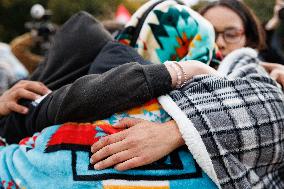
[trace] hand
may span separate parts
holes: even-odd
[[[99,170],[114,166],[115,169],[122,171],[149,164],[160,159],[185,143],[184,142],[176,124],[173,120],[162,124],[151,122],[145,120],[125,118],[118,123],[115,127],[120,129],[129,128],[120,132],[102,138],[97,142],[92,145],[91,150],[93,154],[90,161],[94,166],[95,169]]]
[[[0,116],[7,115],[13,111],[19,113],[24,114],[28,113],[28,108],[18,104],[18,100],[21,99],[35,100],[41,97],[41,95],[45,95],[51,91],[42,83],[41,82],[29,81],[22,80],[17,83],[11,88],[4,92],[0,97]]]
[[[180,70],[181,78],[181,83],[183,83],[190,80],[194,76],[206,74],[207,75],[213,75],[218,76],[219,74],[216,70],[205,64],[199,61],[194,60],[190,60],[186,61],[181,61],[177,63],[183,68],[178,70]],[[169,64],[174,64],[171,62],[167,63],[165,63],[165,65],[171,77],[172,81],[172,89],[177,88],[178,80],[178,74],[176,70],[172,68]],[[183,74],[183,70],[185,74],[184,76]],[[186,74],[186,79],[185,77]]]
[[[279,13],[279,12],[284,6],[284,4],[282,0],[276,0],[275,3],[273,14],[273,17],[269,20],[265,26],[265,29],[269,31],[270,30],[275,30],[278,26],[280,22]]]
[[[280,84],[284,87],[284,65],[273,63],[262,63],[261,65],[263,66],[273,79],[274,79]]]

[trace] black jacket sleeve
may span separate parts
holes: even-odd
[[[16,143],[23,138],[31,135],[51,125],[72,121],[76,121],[85,122],[105,118],[116,112],[122,111],[142,104],[156,97],[171,91],[171,78],[165,66],[156,64],[145,65],[141,65],[137,63],[128,63],[115,68],[101,75],[93,74],[82,77],[78,79],[72,84],[64,86],[48,95],[45,99],[38,104],[27,101],[23,103],[28,106],[30,110],[28,115],[24,115],[13,113],[5,117],[0,120],[0,136],[6,138],[8,143]]]

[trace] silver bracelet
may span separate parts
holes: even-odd
[[[173,63],[175,62],[167,61],[169,62],[165,62],[165,64],[170,66],[175,72],[177,77],[177,83],[176,88],[180,88],[180,87],[182,83],[182,73],[180,67],[178,67],[178,66]]]
[[[181,84],[179,88],[180,88],[186,85],[188,78],[184,68],[183,65],[182,65],[178,62],[174,62],[174,64],[178,66],[182,72],[184,79],[183,83]]]

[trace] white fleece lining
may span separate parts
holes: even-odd
[[[230,65],[234,63],[235,61],[235,60],[244,55],[248,55],[252,57],[257,58],[257,53],[254,49],[248,48],[242,48],[237,50],[236,50],[227,55],[222,61],[217,71],[223,75],[227,75],[231,70],[228,69],[230,69]]]
[[[203,170],[215,183],[218,187],[219,188],[221,188],[215,171],[212,162],[204,144],[200,135],[197,130],[193,125],[193,123],[189,120],[185,114],[168,95],[164,95],[159,97],[158,100],[161,105],[166,112],[175,120],[178,126],[186,145],[196,161]]]

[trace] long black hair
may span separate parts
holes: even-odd
[[[265,40],[265,33],[263,28],[259,20],[251,9],[246,5],[242,2],[237,0],[221,0],[210,3],[199,11],[200,14],[203,15],[210,9],[219,6],[227,7],[233,11],[237,14],[238,14],[242,21],[244,25],[246,40],[247,38],[246,46],[260,50],[261,50],[265,49],[266,45]]]

